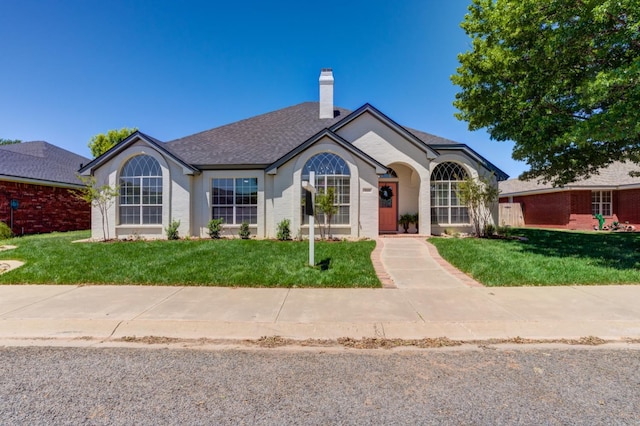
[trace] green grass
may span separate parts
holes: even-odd
[[[488,286],[526,286],[616,284],[640,284],[640,233],[579,232],[533,229],[517,229],[514,234],[524,236],[528,241],[502,239],[448,238],[432,238],[428,241],[435,245],[443,258],[478,281]]]
[[[315,242],[316,263],[324,266],[308,267],[308,242],[285,242],[265,240],[211,240],[137,241],[102,243],[71,243],[76,240],[89,238],[87,231],[39,235],[3,240],[0,244],[17,245],[17,249],[0,252],[0,259],[24,260],[25,265],[13,271],[0,275],[0,284],[119,284],[277,287],[381,287],[369,256],[376,245],[374,241],[342,242]]]

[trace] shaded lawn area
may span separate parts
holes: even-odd
[[[500,239],[478,239],[430,238],[429,242],[435,245],[443,258],[478,281],[488,286],[524,286],[616,284],[640,284],[640,233],[579,232],[533,229],[516,229],[512,234],[527,237],[527,241]]]
[[[24,260],[25,265],[13,271],[0,275],[0,284],[121,284],[273,287],[381,287],[369,256],[375,247],[375,241],[341,242],[316,242],[315,248],[317,268],[308,267],[308,242],[256,240],[207,240],[151,241],[135,241],[104,243],[71,243],[75,240],[89,238],[89,231],[28,236],[1,241],[0,245],[7,244],[18,246],[17,249],[0,252],[0,259]]]

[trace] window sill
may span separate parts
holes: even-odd
[[[133,224],[127,224],[125,225],[116,225],[117,230],[118,229],[130,229],[128,228],[134,229],[132,228],[138,229],[142,228],[151,229],[161,228],[164,226],[161,224],[137,224],[139,225]]]

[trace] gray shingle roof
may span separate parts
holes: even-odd
[[[216,165],[266,165],[274,162],[322,130],[346,118],[352,112],[346,109],[335,107],[336,116],[332,119],[319,119],[319,102],[307,102],[253,117],[165,143],[165,147],[186,162],[197,166]],[[456,142],[413,129],[406,129],[427,144],[455,144]]]
[[[89,159],[43,141],[33,141],[7,145],[0,145],[0,179],[4,176],[33,179],[56,183],[60,183],[80,185],[81,183],[76,175],[80,165],[88,163]]]
[[[347,116],[350,111],[335,107],[336,115],[334,119],[319,119],[319,104],[315,102],[307,102],[236,122],[175,140],[166,143],[166,148],[190,164],[198,166],[207,165],[267,165],[277,160],[317,133]]]
[[[636,185],[640,186],[640,178],[636,177],[630,177],[629,171],[640,171],[640,165],[628,162],[624,163],[620,162],[616,162],[607,167],[600,170],[599,174],[565,185],[563,189],[587,189],[595,187],[606,187],[617,188],[632,185]],[[506,196],[517,193],[543,191],[552,189],[553,187],[550,183],[546,184],[542,184],[535,180],[527,181],[522,181],[518,179],[510,179],[499,183],[499,187],[501,191],[501,196]]]

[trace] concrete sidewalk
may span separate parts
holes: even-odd
[[[276,335],[292,339],[353,337],[420,338],[446,337],[457,340],[503,339],[517,337],[536,339],[576,338],[594,336],[609,340],[640,339],[640,286],[599,286],[487,288],[478,285],[433,255],[428,244],[420,240],[385,238],[380,256],[382,264],[398,288],[392,289],[286,289],[191,287],[103,286],[0,286],[0,340],[53,338],[62,339],[89,338],[103,340],[131,337],[157,336],[192,339],[252,339]]]

